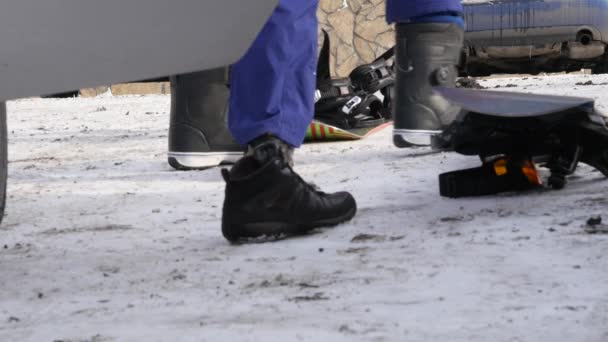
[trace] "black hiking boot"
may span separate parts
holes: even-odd
[[[396,68],[397,78],[394,105],[394,127],[393,142],[398,147],[422,146],[430,145],[432,137],[438,134],[451,123],[460,112],[460,108],[452,104],[431,88],[435,86],[455,87],[455,83],[458,73],[456,68],[459,63],[462,51],[464,33],[462,28],[456,24],[446,23],[422,23],[420,24],[397,24],[396,29]]]
[[[177,170],[205,169],[225,164],[232,164],[244,155],[244,148],[235,141],[227,129],[227,115],[229,92],[228,85],[228,68],[218,68],[212,70],[175,76],[171,76],[171,117],[170,121],[168,163]]]
[[[322,192],[303,180],[291,167],[291,148],[279,139],[267,135],[254,141],[247,155],[238,162],[230,171],[222,170],[226,185],[222,222],[222,233],[227,240],[234,242],[244,239],[260,237],[274,238],[293,235],[304,234],[316,228],[333,226],[351,219],[356,213],[356,203],[353,197],[347,192],[328,194]]]

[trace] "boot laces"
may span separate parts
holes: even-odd
[[[304,184],[307,188],[320,195],[326,194],[321,190],[319,186],[312,182],[308,182],[305,180],[295,171],[291,165],[287,164],[283,164],[283,166],[289,169],[291,173],[297,177],[298,181]]]
[[[324,194],[316,184],[305,181],[293,168],[294,165],[293,160],[293,155],[294,149],[290,146],[279,139],[272,136],[261,137],[261,141],[254,145],[249,146],[246,155],[255,158],[258,162],[263,163],[273,160],[275,160],[281,167],[286,168],[295,176],[298,181],[306,186],[310,190],[320,195]]]

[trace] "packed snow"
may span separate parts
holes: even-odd
[[[479,165],[478,159],[449,153],[433,153],[427,149],[397,149],[392,146],[390,128],[360,142],[307,145],[296,153],[296,170],[327,191],[350,190],[358,199],[359,213],[351,222],[303,237],[268,243],[232,246],[221,237],[220,223],[224,184],[218,169],[196,172],[174,172],[166,162],[169,96],[102,97],[90,99],[25,99],[9,103],[9,176],[7,213],[0,229],[0,341],[510,341],[608,341],[608,235],[584,233],[588,218],[606,214],[608,183],[602,175],[583,165],[563,191],[543,190],[458,200],[439,197],[438,173]],[[482,80],[484,87],[519,91],[595,97],[599,108],[608,111],[608,75],[558,75]]]

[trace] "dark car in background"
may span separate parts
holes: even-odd
[[[594,73],[608,73],[608,0],[528,0],[508,0],[486,1],[469,0],[464,2],[466,26],[463,73],[470,76],[483,76],[495,73],[527,73],[536,74],[542,72],[578,71],[583,68],[592,69]]]

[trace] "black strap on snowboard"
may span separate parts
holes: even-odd
[[[355,93],[349,78],[343,78],[341,79],[329,79],[317,83],[317,101],[315,105],[315,112],[327,112],[344,105],[355,96]]]
[[[374,95],[369,95],[363,98],[359,96],[355,96],[345,103],[341,108],[323,112],[324,111],[317,112],[316,118],[321,121],[331,125],[346,129],[368,128],[377,126],[385,123],[385,119],[382,115],[383,105],[382,101]]]
[[[381,57],[371,63],[359,66],[352,71],[349,77],[356,91],[366,92],[372,94],[385,88],[393,86],[395,83],[395,77],[393,67],[388,65],[387,60]]]

